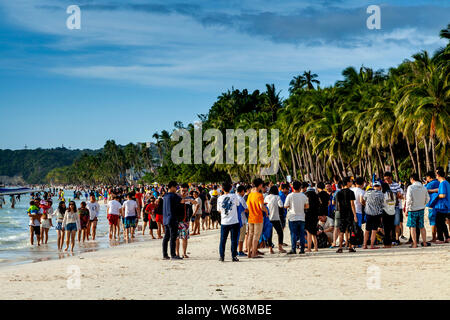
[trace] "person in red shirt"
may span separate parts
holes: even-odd
[[[151,239],[156,239],[154,235],[153,234],[152,221],[155,225],[156,223],[156,215],[155,210],[156,206],[155,199],[153,196],[149,201],[147,205],[145,207],[143,217],[144,224],[143,225],[143,230],[142,235],[144,235],[147,224],[149,221],[149,235],[153,238]]]

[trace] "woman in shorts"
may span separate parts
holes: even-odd
[[[62,224],[66,234],[66,247],[64,251],[68,251],[69,243],[71,243],[71,252],[73,252],[75,243],[75,239],[77,231],[80,230],[80,217],[77,211],[76,205],[74,201],[69,202],[69,207],[64,215],[63,223]]]
[[[63,247],[64,241],[65,229],[64,231],[63,224],[64,217],[66,210],[66,205],[64,201],[60,201],[58,208],[55,211],[53,215],[56,216],[56,223],[57,237],[57,241],[58,251],[61,251]]]

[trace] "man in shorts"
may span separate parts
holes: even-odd
[[[192,214],[192,205],[197,203],[189,194],[188,190],[190,186],[186,183],[181,185],[181,197],[184,201],[182,207],[184,211],[184,216],[178,224],[178,236],[176,242],[176,255],[181,257],[180,252],[180,241],[182,241],[183,251],[183,258],[190,258],[187,254],[188,239],[190,238],[189,231],[189,220]]]
[[[268,214],[267,209],[264,204],[264,198],[262,192],[264,184],[263,179],[258,178],[253,181],[253,187],[251,192],[248,196],[247,205],[249,211],[248,226],[249,224],[248,231],[249,232],[248,239],[248,258],[262,258],[258,250],[258,243],[262,232],[263,226],[263,213],[267,215]]]
[[[87,204],[87,207],[89,211],[90,217],[90,221],[88,227],[88,239],[89,241],[89,236],[92,235],[92,240],[95,240],[96,235],[96,231],[99,213],[100,213],[100,206],[97,201],[94,194],[92,192],[90,196],[90,200]]]
[[[133,196],[132,192],[127,194],[127,199],[123,204],[122,209],[122,213],[124,217],[124,227],[126,231],[127,232],[123,235],[125,236],[125,240],[129,240],[131,234],[131,238],[135,238],[135,231],[140,208],[139,207],[135,200],[133,200]]]
[[[417,238],[416,234],[418,228],[419,229],[422,237],[424,247],[429,245],[426,241],[426,231],[424,225],[424,209],[430,198],[427,190],[422,184],[419,179],[419,175],[415,173],[410,176],[410,180],[411,184],[408,188],[406,194],[406,210],[408,219],[407,221],[407,225],[410,229],[413,244],[410,246],[413,248],[417,248]]]
[[[370,249],[379,249],[375,245],[376,236],[378,229],[381,225],[381,219],[383,210],[384,200],[384,195],[381,190],[381,183],[378,181],[374,181],[373,186],[373,190],[369,190],[363,195],[362,200],[362,204],[365,205],[365,211],[367,220],[364,234],[363,249],[368,249],[367,244],[370,234],[371,245]]]
[[[343,189],[339,191],[336,195],[336,204],[340,215],[339,228],[339,247],[337,253],[343,253],[342,245],[343,247],[344,235],[346,232],[350,233],[353,225],[353,222],[357,223],[358,221],[356,213],[355,202],[355,193],[349,188],[353,185],[350,177],[344,177],[343,182]],[[347,245],[349,252],[356,252],[353,245],[349,244],[349,236],[347,239]]]
[[[107,217],[109,224],[110,228],[109,229],[109,239],[112,240],[114,234],[114,239],[116,240],[118,235],[119,239],[120,238],[119,227],[119,217],[121,213],[122,204],[118,201],[120,199],[118,195],[114,195],[112,200],[108,202],[107,207]]]

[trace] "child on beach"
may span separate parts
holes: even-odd
[[[35,205],[35,201],[31,201],[29,209],[28,208],[27,213],[30,218],[29,227],[30,225],[30,244],[33,245],[34,243],[34,235],[36,235],[37,243],[38,246],[40,246],[40,216],[41,218],[40,210],[36,204]]]
[[[40,203],[40,209],[42,213],[41,222],[41,236],[42,242],[43,244],[47,244],[48,240],[48,231],[51,226],[51,216],[52,212],[51,207],[51,201],[42,200]]]

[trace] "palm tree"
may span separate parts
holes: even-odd
[[[291,80],[290,85],[289,92],[292,94],[299,89],[303,89],[306,86],[308,90],[313,90],[315,89],[313,84],[315,84],[319,85],[320,81],[316,79],[319,76],[316,74],[312,74],[312,72],[310,71],[304,71],[303,75],[296,76]]]

